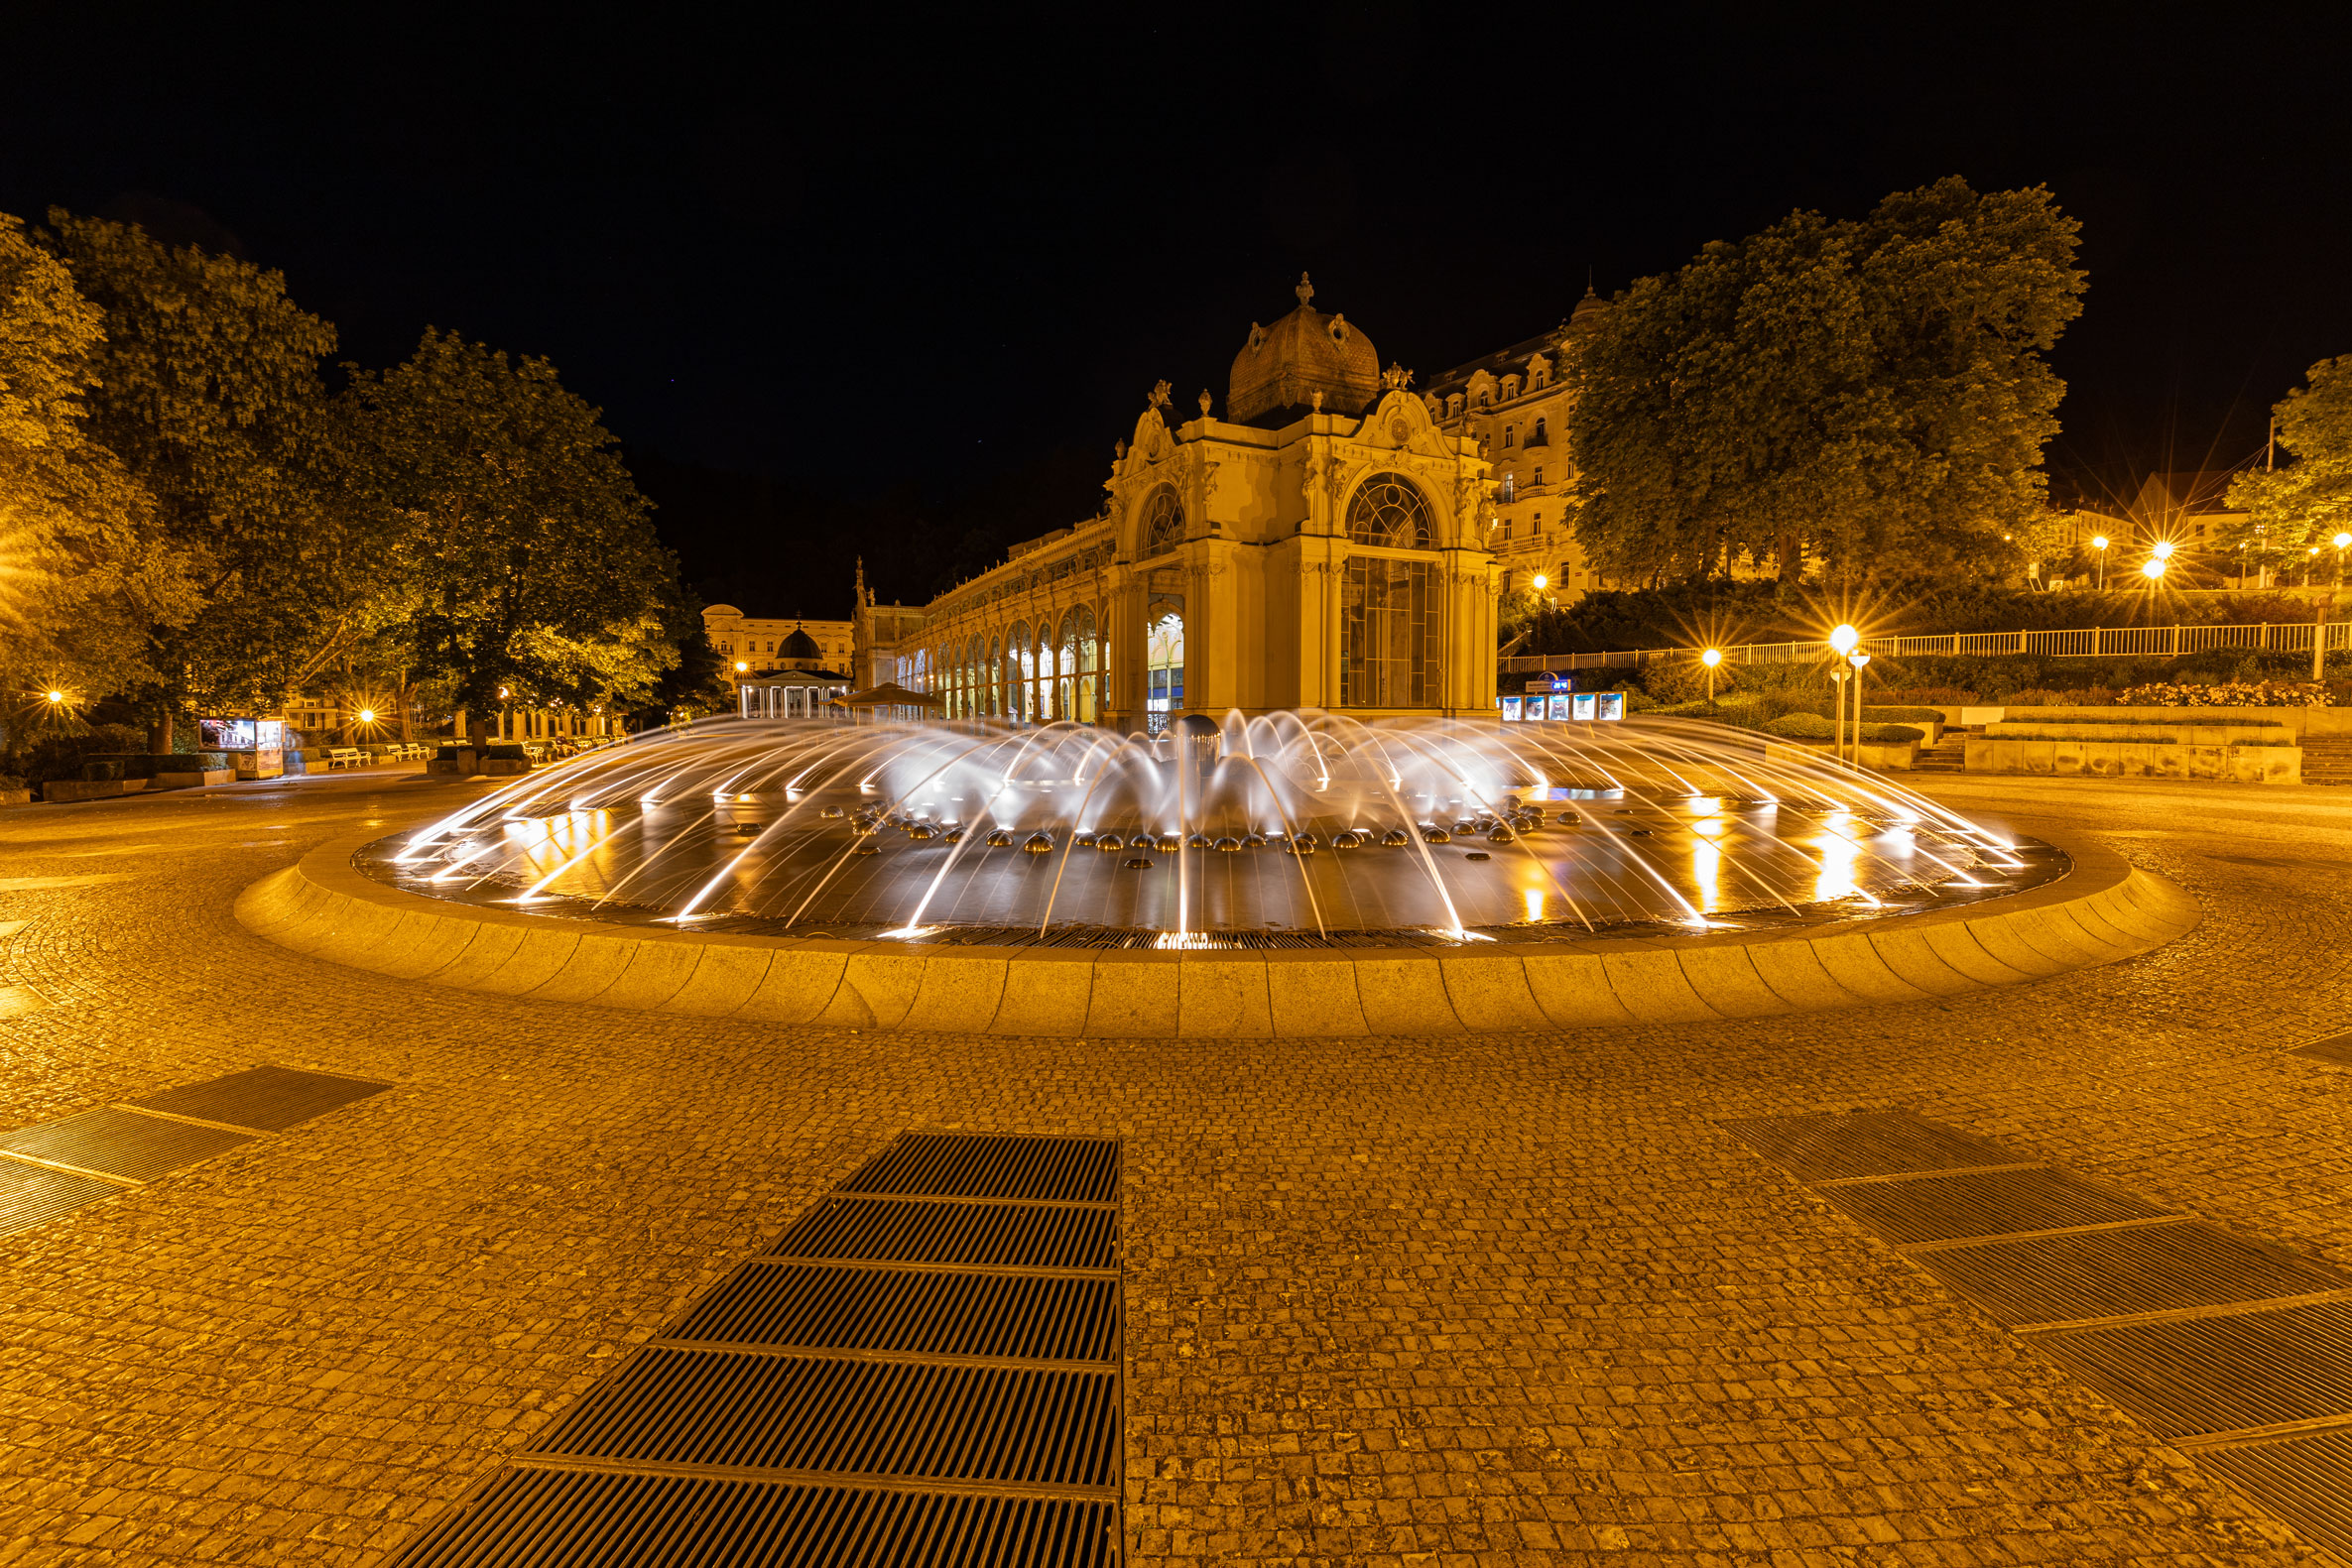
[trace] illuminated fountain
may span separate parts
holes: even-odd
[[[1717,726],[1685,721],[1503,726],[1439,720],[1358,721],[1310,711],[1185,721],[1158,740],[1072,724],[719,722],[648,736],[528,777],[431,827],[371,846],[361,869],[414,893],[630,924],[907,940],[1214,947],[1640,934],[1639,928],[1710,929],[1915,910],[2014,890],[2059,869],[2052,862],[1885,780],[1811,759],[1787,761]]]

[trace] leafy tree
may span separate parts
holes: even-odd
[[[395,572],[414,594],[415,609],[400,632],[416,669],[445,680],[478,739],[504,691],[515,701],[624,707],[642,699],[678,658],[672,626],[679,600],[675,561],[654,538],[648,511],[595,409],[561,387],[555,367],[543,358],[519,359],[430,328],[408,362],[379,373],[353,371],[351,428],[359,448],[352,466],[354,488],[397,540]]]
[[[163,534],[189,561],[204,608],[195,619],[149,618],[153,676],[126,693],[151,715],[166,746],[173,715],[194,705],[228,711],[272,709],[336,655],[349,605],[368,588],[349,526],[355,514],[338,500],[339,478],[322,467],[342,448],[325,437],[328,415],[318,365],[336,346],[333,327],[288,300],[283,276],[235,258],[160,243],[137,226],[53,210],[42,240],[68,268],[80,293],[104,310],[104,343],[94,350],[89,427],[149,493]]]
[[[1737,558],[1773,562],[1791,584],[1811,564],[1844,586],[1891,572],[1998,575],[2021,564],[2015,538],[2044,508],[2041,450],[2058,428],[2054,411],[2064,388],[2041,358],[2078,310],[2084,276],[2071,265],[2077,227],[2041,188],[1980,194],[1953,178],[1885,198],[1865,221],[1835,221],[1802,211],[1744,241],[1711,243],[1677,273],[1638,281],[1582,335],[1568,368],[1577,399],[1568,429],[1579,482],[1574,523],[1585,553],[1613,575],[1654,583],[1728,571]]]
[[[2222,551],[2234,551],[2242,544],[2255,563],[2291,570],[2306,568],[2311,547],[2319,546],[2321,567],[2332,575],[2337,565],[2332,540],[2338,532],[2352,531],[2352,355],[2314,363],[2306,373],[2306,387],[2292,390],[2274,409],[2278,444],[2291,457],[2285,468],[2242,474],[2231,483],[2227,504],[2245,515],[2228,525],[2216,544]]]
[[[21,219],[0,213],[0,727],[26,711],[47,712],[40,690],[59,687],[88,698],[154,680],[145,629],[186,625],[195,605],[186,559],[159,532],[150,498],[111,451],[87,433],[86,404],[97,378],[104,331],[103,311],[77,294],[66,268],[28,238]]]

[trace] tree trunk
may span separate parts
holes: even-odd
[[[174,714],[167,708],[151,721],[148,731],[148,748],[151,755],[170,755],[174,748]]]
[[[402,679],[395,689],[399,716],[399,737],[403,744],[413,743],[413,685],[406,681],[404,670]]]

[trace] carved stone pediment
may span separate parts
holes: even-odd
[[[1429,409],[1422,398],[1402,388],[1389,391],[1366,417],[1354,436],[1357,442],[1383,450],[1443,459],[1451,457],[1448,441],[1432,420]]]

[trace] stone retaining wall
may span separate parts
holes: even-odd
[[[2198,745],[2176,742],[2138,742],[1970,736],[1964,743],[1964,766],[1967,772],[2210,780],[2260,784],[2300,784],[2302,752],[2299,747]]]
[[[2017,896],[1921,914],[1840,922],[1802,930],[1433,949],[1373,948],[1272,951],[1089,951],[781,938],[619,927],[444,903],[382,886],[351,868],[360,838],[327,844],[245,891],[235,910],[248,929],[296,950],[394,977],[555,1002],[776,1023],[1032,1035],[1351,1036],[1683,1023],[1916,1001],[2043,978],[2143,953],[2190,929],[2200,912],[2181,889],[2101,849],[2077,848],[2069,875]]]

